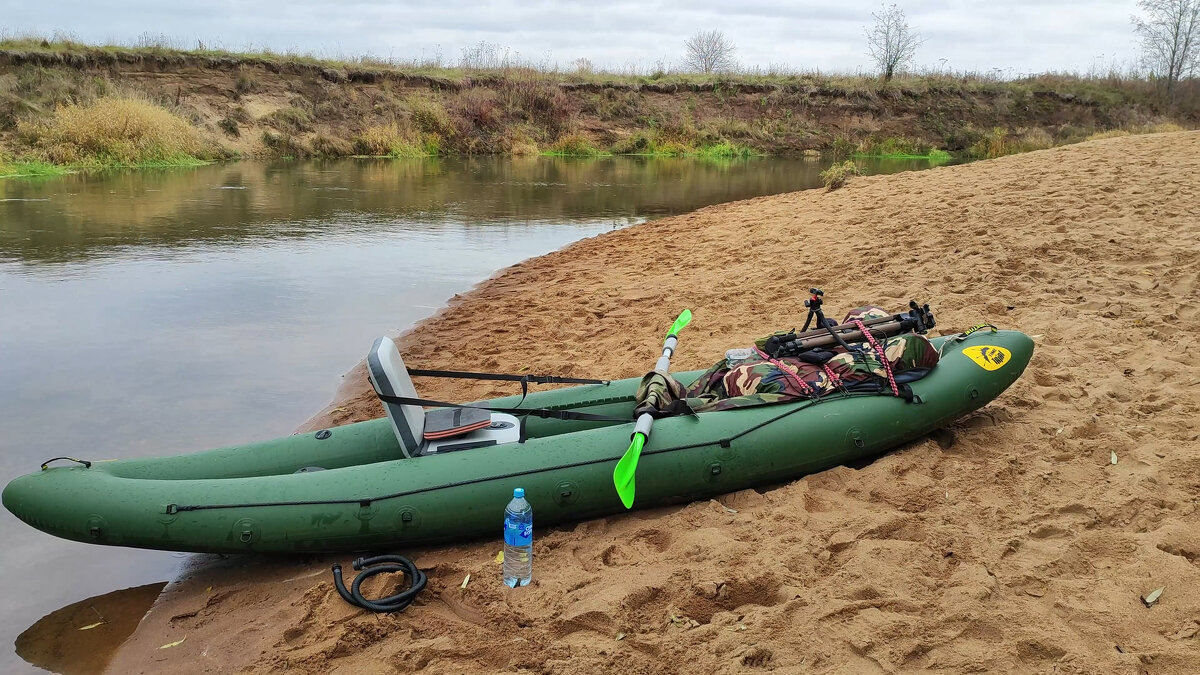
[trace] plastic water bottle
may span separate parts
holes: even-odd
[[[503,580],[508,587],[529,585],[532,575],[532,537],[533,515],[532,508],[525,499],[523,488],[515,488],[513,494],[513,498],[506,507],[504,523]]]
[[[726,355],[726,367],[730,369],[736,368],[755,355],[755,351],[750,348],[736,348],[727,350]]]

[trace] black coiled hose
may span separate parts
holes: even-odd
[[[427,584],[427,576],[422,572],[408,559],[399,555],[381,555],[373,557],[356,559],[353,563],[353,568],[360,573],[353,579],[349,592],[344,583],[340,564],[334,564],[332,568],[335,586],[340,596],[348,603],[375,612],[385,613],[401,611],[408,607]],[[409,588],[394,595],[373,600],[367,599],[362,595],[360,587],[364,581],[375,574],[401,572],[408,576],[411,582]]]

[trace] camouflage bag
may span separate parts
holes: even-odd
[[[849,343],[854,352],[849,352],[841,348],[835,349],[836,355],[825,365],[846,383],[885,384],[897,396],[902,395],[899,386],[919,379],[928,373],[938,362],[940,357],[936,349],[924,335],[910,333],[883,339],[870,338],[856,343]],[[871,305],[854,309],[848,313],[843,323],[886,317],[891,315],[878,306]]]
[[[850,343],[851,353],[839,346],[828,349],[835,355],[823,364],[810,363],[797,357],[773,358],[757,346],[752,356],[731,368],[725,360],[719,361],[697,379],[683,394],[688,408],[696,412],[722,410],[818,397],[837,390],[888,392],[911,400],[911,391],[905,385],[924,376],[938,363],[938,353],[928,339],[918,334],[904,334],[885,339],[872,338],[858,343]],[[892,316],[878,306],[865,306],[851,311],[842,323]]]
[[[685,400],[685,387],[672,377],[655,371],[651,371],[645,375],[639,385],[635,399],[634,418],[647,413],[656,418],[692,413]]]

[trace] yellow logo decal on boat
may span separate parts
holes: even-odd
[[[1001,347],[988,345],[978,345],[965,348],[961,352],[985,370],[992,371],[996,370],[1008,362],[1011,358],[1011,353],[1006,349]]]

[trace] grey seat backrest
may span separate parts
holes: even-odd
[[[377,395],[416,398],[417,394],[405,365],[393,340],[387,337],[381,337],[375,342],[367,359],[368,375]],[[384,409],[405,457],[417,457],[424,442],[424,410],[419,406],[383,402]]]

